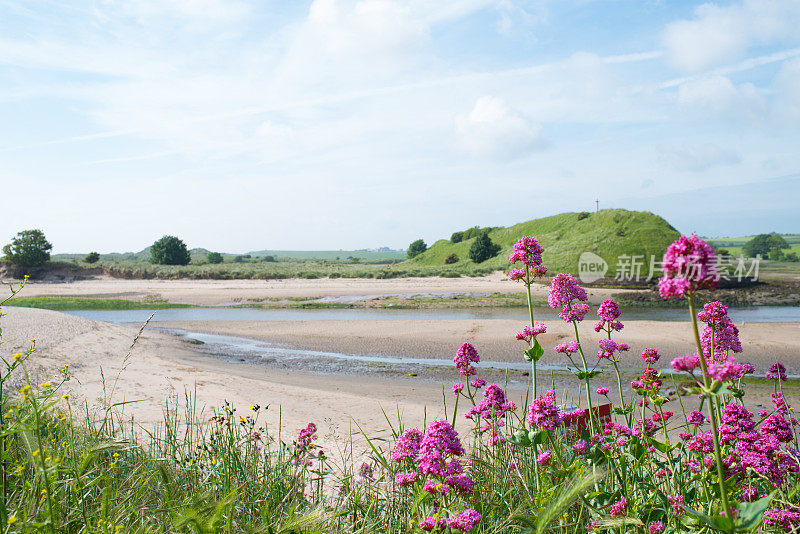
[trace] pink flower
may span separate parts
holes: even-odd
[[[700,365],[700,360],[698,354],[694,354],[680,357],[678,357],[672,360],[671,364],[673,368],[676,372],[691,372]]]
[[[779,362],[777,362],[771,366],[766,374],[766,378],[770,380],[775,380],[786,381],[787,379],[786,369],[784,365]]]
[[[464,475],[451,475],[446,478],[446,483],[453,487],[454,487],[462,493],[470,493],[476,482],[471,477]]]
[[[398,436],[391,456],[393,462],[399,462],[405,459],[414,459],[418,456],[420,444],[423,436],[420,430],[416,428],[411,428],[406,430]]]
[[[645,362],[649,365],[653,365],[660,359],[660,355],[655,348],[645,348],[642,352],[642,357]]]
[[[728,317],[728,308],[720,302],[714,301],[715,302],[710,302],[704,305],[703,309],[698,314],[698,319],[711,325],[715,326],[731,321]]]
[[[588,446],[587,442],[581,439],[575,441],[572,447],[573,452],[577,455],[585,455],[588,451]]]
[[[662,522],[660,521],[655,521],[649,525],[648,530],[649,534],[662,534],[664,531],[664,526]]]
[[[667,497],[672,507],[674,513],[679,516],[683,515],[685,512],[683,505],[684,503],[684,496],[674,496],[668,494]]]
[[[420,522],[420,528],[425,531],[432,531],[437,525],[437,519],[433,516],[429,516]]]
[[[739,364],[731,357],[722,364],[710,363],[707,368],[708,375],[715,380],[718,380],[722,382],[734,380],[737,380],[742,377],[744,373],[743,367]]]
[[[605,328],[612,330],[619,331],[623,329],[623,324],[617,320],[621,315],[621,312],[617,303],[611,299],[605,299],[596,312],[600,320],[594,327],[595,331],[598,332]]]
[[[690,237],[682,236],[670,245],[664,255],[661,268],[664,276],[659,282],[659,291],[662,298],[683,297],[688,293],[703,288],[715,289],[719,280],[719,272],[717,268],[717,259],[712,247],[694,234]]]
[[[462,375],[467,376],[474,375],[476,372],[471,363],[478,363],[480,360],[479,354],[472,344],[468,343],[463,343],[457,351],[453,360],[456,367]]]
[[[608,394],[610,390],[608,387],[601,387],[597,388],[596,392],[598,395],[602,395],[604,396],[608,395]]]
[[[361,478],[371,480],[374,478],[373,469],[371,465],[365,462],[363,462],[359,473]]]
[[[560,273],[552,280],[548,298],[548,303],[551,308],[563,307],[559,314],[561,318],[568,322],[575,321],[582,321],[589,309],[588,305],[580,303],[588,301],[588,297],[585,290],[578,285],[578,281],[572,275]]]
[[[453,384],[453,395],[457,395],[463,391],[464,389],[464,384],[463,384],[459,382],[458,384]]]
[[[474,389],[479,389],[486,385],[486,381],[484,379],[480,378],[476,378],[470,382],[471,387],[476,388]]]
[[[572,342],[563,342],[556,345],[555,348],[556,352],[560,353],[564,353],[568,355],[580,351],[580,344],[576,340]]]
[[[527,325],[520,331],[516,333],[516,339],[525,341],[530,343],[533,338],[538,335],[546,332],[546,324],[538,322],[532,327]]]
[[[522,262],[530,272],[532,276],[542,276],[546,274],[547,268],[542,263],[542,259],[541,255],[544,250],[539,244],[537,240],[529,236],[524,236],[515,243],[513,251],[509,259],[510,263],[515,264],[518,262]]]
[[[626,515],[628,502],[626,498],[623,498],[613,504],[610,508],[612,518],[620,517]]]
[[[417,480],[419,476],[417,472],[401,472],[396,475],[395,480],[396,484],[400,486],[405,486],[413,484]]]
[[[437,420],[430,424],[421,440],[419,447],[418,462],[418,470],[423,474],[431,474],[444,477],[448,475],[447,468],[447,461],[455,456],[461,456],[465,453],[457,433],[453,428],[450,423],[444,420]]]
[[[451,518],[448,522],[448,526],[466,533],[471,530],[481,522],[481,515],[473,509],[465,509],[462,513],[457,516]]]
[[[528,413],[526,417],[526,423],[531,426],[553,431],[560,425],[559,410],[555,403],[555,391],[549,390],[546,394],[534,399],[529,406]]]
[[[706,418],[700,411],[694,410],[688,415],[687,420],[688,423],[699,426],[705,423]]]
[[[597,354],[598,358],[605,359],[614,360],[614,353],[616,352],[620,353],[629,350],[629,346],[624,343],[617,343],[612,340],[606,339],[601,339],[599,342],[600,349]]]
[[[549,450],[545,450],[537,455],[536,462],[541,466],[546,466],[550,464],[552,459],[552,452]]]

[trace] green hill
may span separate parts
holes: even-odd
[[[577,271],[578,259],[582,252],[589,251],[601,256],[609,265],[609,274],[614,274],[618,256],[627,255],[641,255],[645,257],[642,272],[646,277],[651,255],[659,261],[668,245],[680,235],[666,220],[652,213],[619,209],[609,209],[593,213],[565,213],[525,222],[506,228],[497,228],[490,231],[489,235],[493,242],[500,245],[502,249],[498,255],[481,264],[482,267],[496,267],[504,270],[509,268],[508,259],[514,244],[520,237],[527,235],[535,237],[545,249],[543,259],[549,273]],[[469,249],[475,237],[455,244],[447,240],[439,240],[426,251],[408,262],[423,265],[443,265],[446,257],[451,254],[456,254],[460,260],[455,266],[473,264],[469,259]]]

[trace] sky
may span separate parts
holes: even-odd
[[[57,252],[138,251],[165,234],[179,235],[190,246],[233,252],[266,249],[348,249],[384,246],[403,248],[419,237],[430,243],[470,226],[503,226],[556,213],[607,208],[643,209],[662,215],[681,231],[713,236],[745,235],[768,231],[800,232],[800,3],[796,0],[749,0],[711,3],[645,0],[257,0],[0,1],[0,183],[3,193],[0,242],[25,228],[42,228]]]

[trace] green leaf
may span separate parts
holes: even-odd
[[[738,522],[736,526],[738,531],[749,531],[761,524],[763,512],[767,509],[776,493],[774,490],[771,494],[756,501],[741,503],[736,507],[739,512]]]
[[[574,369],[571,369],[571,371],[579,380],[583,380],[586,378],[587,374],[586,372]]]
[[[540,430],[538,431],[530,431],[528,435],[531,442],[538,445],[545,443],[547,440],[549,435],[547,430]]]
[[[666,453],[672,450],[673,446],[672,446],[668,443],[663,443],[652,439],[651,443],[656,449],[663,453]]]
[[[534,343],[531,348],[530,348],[524,352],[526,360],[530,362],[537,362],[541,357],[544,353],[544,350],[538,341],[534,337]]]
[[[529,438],[529,434],[525,429],[520,429],[510,436],[509,440],[514,444],[523,447],[529,447],[533,444]]]

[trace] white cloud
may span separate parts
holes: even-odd
[[[776,121],[781,124],[796,127],[800,119],[800,58],[795,60],[785,63],[779,72],[774,81],[775,92],[773,112]]]
[[[741,57],[751,46],[776,43],[786,40],[793,42],[800,40],[800,3],[796,0],[745,0],[725,6],[709,3],[703,4],[696,8],[692,19],[676,21],[667,25],[662,36],[662,43],[666,50],[668,62],[680,70],[695,72]]]
[[[512,160],[526,155],[547,145],[541,134],[541,126],[533,123],[507,106],[503,100],[490,96],[485,96],[478,99],[472,111],[466,116],[461,116],[456,119],[456,130],[463,147],[473,155],[501,160]]]
[[[737,151],[723,148],[713,143],[704,144],[664,145],[657,146],[658,157],[663,163],[676,170],[697,172],[704,171],[714,166],[727,165],[733,165],[741,162],[741,157]]]
[[[678,87],[677,103],[691,113],[695,114],[740,120],[758,120],[763,115],[766,106],[765,101],[755,86],[750,82],[737,85],[733,84],[731,80],[724,76],[709,76],[689,80]]]

